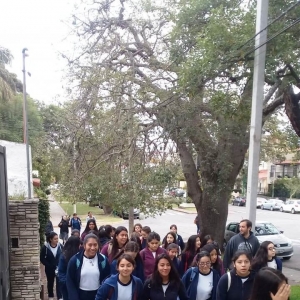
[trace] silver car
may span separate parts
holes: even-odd
[[[262,210],[266,209],[269,210],[273,211],[274,210],[280,210],[280,209],[284,202],[282,200],[276,199],[269,199],[269,201],[262,204],[261,207]]]
[[[279,231],[272,223],[268,222],[256,222],[255,229],[255,235],[258,239],[260,243],[264,242],[265,241],[271,241],[274,245],[276,249],[276,253],[277,257],[283,258],[285,259],[289,259],[292,257],[293,253],[293,246],[291,240],[284,236],[283,231]]]
[[[276,255],[281,258],[289,260],[293,255],[293,246],[291,240],[284,236],[282,231],[279,231],[272,223],[268,222],[261,222],[257,221],[254,234],[258,239],[260,243],[267,241],[271,241],[274,245],[276,249]],[[239,222],[232,222],[227,225],[225,230],[223,246],[225,247],[232,236],[239,233]]]

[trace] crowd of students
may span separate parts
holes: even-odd
[[[71,235],[66,241],[63,247],[59,242],[58,235],[54,232],[47,234],[47,243],[42,247],[40,259],[44,265],[48,283],[48,295],[50,300],[54,297],[53,289],[55,280],[57,298],[67,300],[191,300],[287,300],[290,292],[290,287],[285,276],[281,273],[282,267],[281,260],[276,257],[274,244],[270,241],[263,242],[254,253],[252,248],[256,243],[251,231],[252,223],[248,220],[241,220],[240,225],[241,231],[237,237],[233,237],[225,250],[226,264],[222,261],[219,247],[211,235],[207,235],[201,240],[199,235],[191,235],[186,244],[178,233],[176,224],[171,225],[170,230],[161,241],[160,234],[152,231],[147,225],[135,224],[133,232],[129,234],[126,227],[120,226],[115,228],[110,225],[102,226],[98,229],[94,218],[88,217],[86,227],[80,236],[80,229],[74,227]],[[231,254],[231,265],[227,260]]]

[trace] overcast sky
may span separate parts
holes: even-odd
[[[68,46],[66,39],[71,30],[68,21],[71,17],[74,7],[75,0],[0,0],[0,45],[10,50],[14,57],[9,70],[17,74],[18,78],[22,81],[22,49],[27,47],[29,56],[26,59],[26,70],[31,73],[31,77],[27,77],[27,91],[33,98],[48,103],[53,102],[56,97],[63,94],[63,83],[61,79],[64,74],[65,65],[65,61],[59,56],[58,52],[63,52]]]

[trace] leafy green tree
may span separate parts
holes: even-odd
[[[102,1],[93,2],[90,6],[86,3],[87,14],[85,19],[75,16],[77,24],[76,34],[80,37],[81,55],[70,58],[73,80],[77,82],[83,104],[90,111],[96,108],[105,110],[112,105],[127,108],[129,100],[133,101],[133,112],[143,126],[143,130],[162,132],[165,141],[172,140],[176,145],[185,178],[187,182],[188,194],[192,199],[198,211],[202,234],[213,234],[220,243],[223,239],[224,229],[228,211],[228,200],[236,179],[243,165],[249,142],[249,130],[254,56],[253,52],[254,40],[250,39],[254,34],[256,1],[248,1],[247,8],[241,0],[226,1],[190,0],[161,2],[155,1]],[[268,51],[266,65],[266,92],[263,105],[263,124],[283,105],[293,83],[298,83],[298,78],[295,70],[299,69],[299,52],[297,43],[300,33],[296,27],[291,27],[287,33],[268,43]],[[285,19],[281,19],[268,29],[271,36],[298,16],[299,8],[295,8]],[[273,0],[270,5],[270,19],[274,19],[290,5],[290,1]]]
[[[1,46],[0,47],[0,100],[8,101],[11,100],[15,93],[16,92],[21,92],[22,90],[22,83],[17,79],[16,75],[9,72],[5,67],[6,65],[10,64],[11,61],[13,57],[12,58],[11,52],[7,49]]]

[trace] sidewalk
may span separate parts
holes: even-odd
[[[64,210],[62,208],[57,201],[50,200],[49,202],[50,206],[50,219],[53,225],[54,229],[55,232],[59,234],[59,229],[58,225],[60,222],[62,218],[62,216],[66,214]]]
[[[300,285],[300,271],[284,267],[283,268],[282,272],[288,279],[288,281],[290,285]]]

